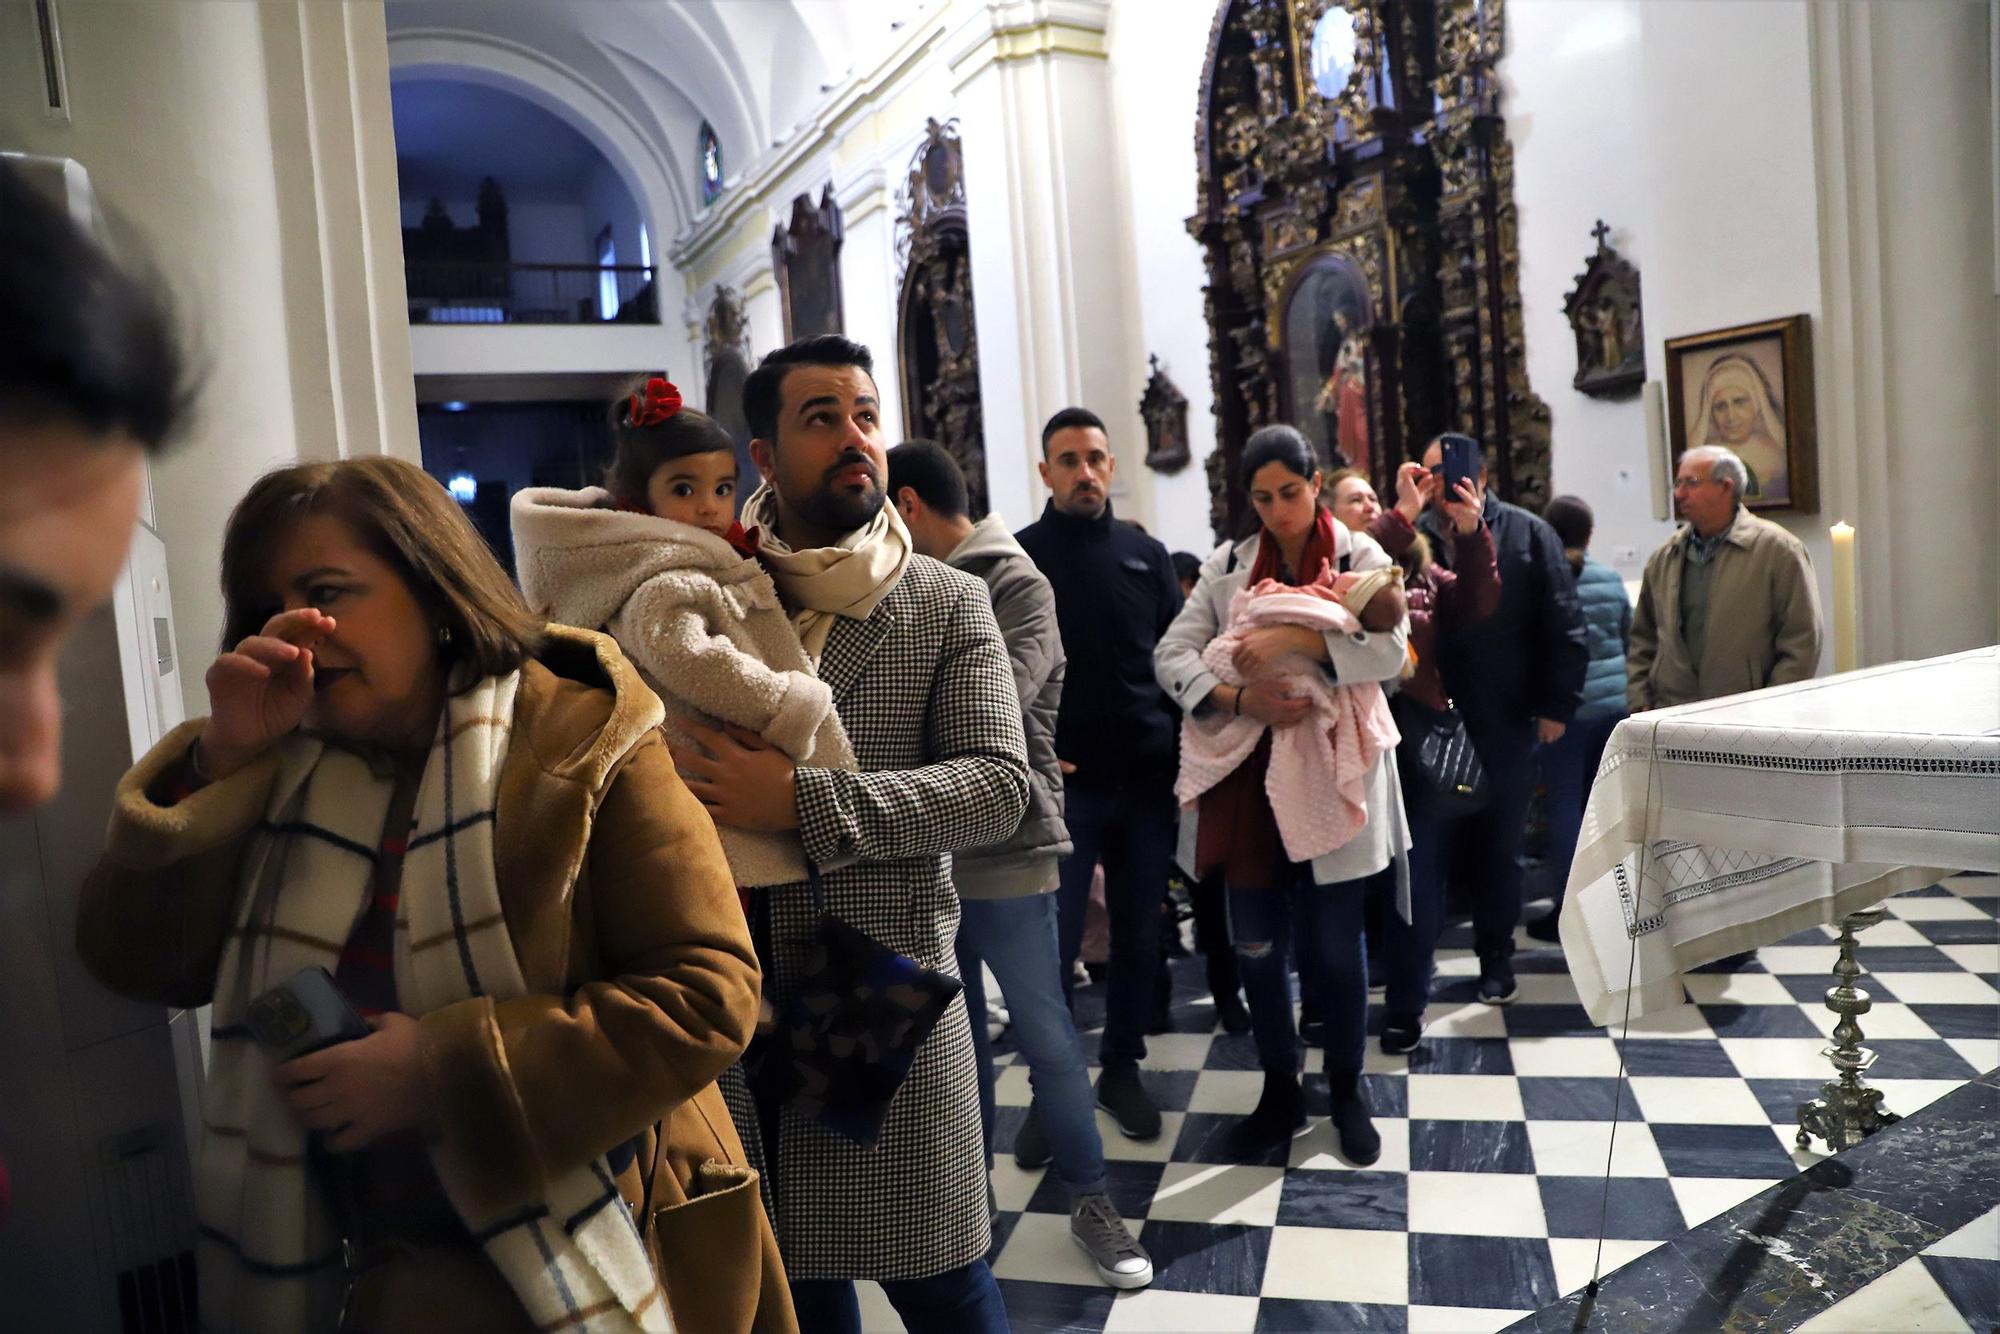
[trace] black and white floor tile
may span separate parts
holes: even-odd
[[[1143,1076],[1164,1111],[1164,1134],[1151,1144],[1126,1141],[1100,1112],[1114,1198],[1154,1257],[1156,1282],[1141,1293],[1113,1294],[1068,1237],[1064,1195],[1055,1181],[1015,1167],[1010,1149],[1030,1096],[1026,1069],[1003,1057],[995,1189],[1001,1211],[992,1258],[1016,1330],[1375,1330],[1461,1332],[1497,1330],[1755,1194],[1823,1156],[1795,1148],[1796,1110],[1831,1073],[1821,1053],[1835,1018],[1822,1005],[1836,951],[1831,928],[1815,928],[1762,951],[1740,969],[1691,975],[1689,1007],[1631,1023],[1621,1089],[1617,1030],[1590,1025],[1555,948],[1520,938],[1518,1001],[1499,1009],[1477,1003],[1469,937],[1461,927],[1446,933],[1424,1046],[1410,1057],[1383,1057],[1371,1041],[1366,1084],[1385,1146],[1380,1160],[1363,1171],[1343,1162],[1323,1113],[1265,1162],[1232,1162],[1220,1146],[1231,1119],[1252,1109],[1261,1086],[1251,1039],[1216,1031],[1197,959],[1178,964],[1174,1032],[1150,1038]],[[1878,1059],[1868,1078],[1906,1115],[2000,1062],[2000,879],[1964,877],[1889,901],[1891,918],[1863,934],[1860,956],[1875,1009],[1861,1022]],[[1873,1284],[1872,1328],[1991,1328],[1988,1236],[1968,1234]],[[1962,1312],[1962,1324],[1885,1324],[1879,1314],[1906,1299],[1913,1310]],[[901,1328],[877,1288],[861,1285],[869,1329]],[[1084,1023],[1101,1003],[1090,987],[1078,993]]]

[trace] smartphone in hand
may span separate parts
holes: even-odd
[[[1478,443],[1468,436],[1448,434],[1440,438],[1441,458],[1441,476],[1444,488],[1444,497],[1456,500],[1460,481],[1477,481],[1482,462]]]
[[[306,967],[250,1001],[243,1021],[259,1045],[279,1064],[340,1043],[366,1036],[372,1031],[322,966]]]

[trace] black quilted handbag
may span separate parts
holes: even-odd
[[[894,1096],[906,1078],[915,1054],[963,987],[959,981],[898,953],[826,911],[820,872],[809,865],[809,881],[820,920],[798,992],[779,1014],[777,1026],[752,1051],[750,1079],[762,1098],[789,1105],[801,1115],[866,1148],[875,1146]]]
[[[1440,819],[1450,819],[1474,813],[1486,804],[1489,792],[1485,769],[1473,745],[1462,714],[1453,706],[1437,711],[1405,695],[1396,699],[1397,722],[1403,737],[1401,761],[1415,769],[1418,782],[1429,795]]]

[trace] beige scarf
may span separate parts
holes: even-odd
[[[817,666],[837,617],[861,620],[869,616],[900,578],[912,554],[912,540],[893,504],[886,503],[869,523],[845,536],[837,546],[795,551],[774,535],[778,515],[776,494],[766,482],[747,499],[740,519],[746,529],[758,531],[760,552],[788,608],[804,648]]]

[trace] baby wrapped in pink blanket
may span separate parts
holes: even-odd
[[[1297,724],[1274,732],[1265,789],[1288,859],[1307,862],[1343,846],[1367,823],[1366,777],[1381,755],[1401,740],[1379,682],[1342,685],[1330,681],[1318,663],[1300,654],[1280,666],[1276,678],[1288,694],[1310,698],[1313,709]],[[1204,649],[1201,660],[1228,686],[1246,684],[1234,664],[1235,648],[1249,632],[1269,626],[1298,626],[1320,633],[1360,633],[1360,610],[1386,585],[1399,581],[1401,570],[1393,566],[1300,586],[1269,579],[1240,591],[1231,602],[1229,626]],[[1207,718],[1184,717],[1177,800],[1188,807],[1250,757],[1267,725],[1249,716],[1211,713]]]

